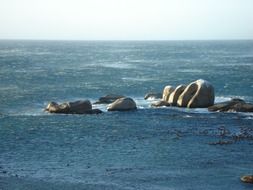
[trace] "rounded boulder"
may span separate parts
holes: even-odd
[[[214,95],[214,90],[213,86],[209,82],[205,80],[200,79],[198,80],[193,82],[188,85],[179,97],[177,103],[177,105],[181,107],[196,108],[205,108],[213,105],[214,103],[215,93]]]
[[[131,98],[125,97],[126,98],[122,98],[118,99],[108,106],[107,110],[110,111],[126,111],[135,110],[137,109],[135,101]]]

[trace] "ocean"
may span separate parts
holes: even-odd
[[[215,87],[215,101],[220,102],[235,98],[241,98],[248,102],[253,102],[253,41],[111,41],[43,41],[1,40],[0,45],[0,190],[23,189],[67,189],[150,190],[224,190],[252,190],[252,185],[241,183],[240,176],[253,173],[253,113],[212,113],[204,109],[193,109],[169,107],[163,108],[151,108],[152,100],[144,100],[144,95],[149,92],[161,92],[166,85],[176,86],[180,84],[187,84],[198,79],[205,79]],[[132,98],[137,102],[138,111],[122,112],[106,112],[106,105],[93,105],[101,110],[105,113],[97,115],[61,115],[45,113],[43,110],[50,101],[62,102],[88,99],[92,102],[107,94],[121,94]],[[216,143],[222,141],[228,143],[222,144]]]

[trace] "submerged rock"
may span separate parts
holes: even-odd
[[[248,176],[243,176],[240,178],[242,182],[247,183],[252,183],[253,185],[253,175],[246,175]]]
[[[108,94],[108,95],[101,97],[100,97],[98,101],[93,104],[109,104],[120,98],[122,98],[125,96],[113,94]]]
[[[162,97],[162,93],[147,93],[144,98],[145,100],[148,99],[161,99]]]
[[[125,97],[123,98],[118,99],[108,106],[107,110],[110,111],[126,111],[135,110],[137,109],[136,104],[134,100],[130,98]]]
[[[198,80],[193,82],[188,85],[179,97],[177,103],[177,105],[181,107],[196,108],[203,108],[208,107],[213,105],[215,96],[214,95],[214,89],[212,85],[207,81],[200,79]]]
[[[232,100],[215,104],[215,105],[208,107],[209,112],[210,111],[223,112],[253,112],[253,104],[247,103],[244,100],[240,99],[232,99]]]
[[[79,101],[72,102],[68,102],[60,104],[59,104],[55,102],[50,102],[47,106],[45,110],[46,111],[47,111],[50,113],[54,113],[71,114],[95,114],[102,113],[102,111],[97,109],[92,110],[92,106],[90,101],[88,100],[83,100]]]
[[[165,106],[169,106],[171,105],[167,102],[163,100],[159,101],[158,101],[151,104],[152,107],[160,107]]]
[[[85,114],[100,114],[104,112],[99,109],[91,109],[93,110],[86,111]]]

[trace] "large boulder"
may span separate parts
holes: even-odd
[[[187,87],[183,85],[178,85],[180,86],[177,86],[175,90],[170,94],[169,98],[168,103],[173,106],[177,106],[177,102],[179,97],[185,89]]]
[[[196,108],[203,108],[211,106],[214,104],[214,100],[215,96],[214,93],[214,89],[212,85],[207,81],[200,79],[198,80],[193,82],[188,85],[183,92],[179,97],[177,103],[177,105],[181,107]]]
[[[98,101],[93,104],[109,104],[120,98],[122,98],[125,96],[113,94],[108,94],[108,95],[101,97],[100,97]]]
[[[147,93],[144,98],[145,100],[150,99],[161,99],[162,97],[162,93],[154,93],[150,92],[152,93]]]
[[[253,112],[253,104],[247,103],[244,100],[240,99],[232,99],[229,101],[223,102],[215,104],[212,106],[208,107],[209,112],[210,111],[223,112]]]
[[[55,102],[50,102],[47,106],[45,110],[46,111],[47,111],[50,113],[55,113],[72,114],[94,114],[101,113],[101,111],[96,109],[94,110],[92,110],[92,106],[90,101],[88,100],[80,100],[82,101],[68,102],[60,104],[59,104]]]
[[[168,102],[170,94],[174,91],[174,87],[173,87],[169,85],[167,87],[166,85],[163,91],[163,94],[162,98],[163,100]]]
[[[137,109],[136,104],[134,100],[130,98],[125,97],[123,98],[118,99],[108,106],[107,110],[110,111],[126,111],[133,110]]]

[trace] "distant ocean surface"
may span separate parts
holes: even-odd
[[[150,106],[152,100],[143,100],[144,95],[148,92],[162,92],[165,85],[187,84],[200,78],[210,81],[215,88],[216,102],[228,100],[233,96],[253,103],[253,41],[88,41],[2,41],[0,43],[0,189],[86,189],[99,190],[103,189],[114,190],[204,190],[251,190],[253,185],[240,183],[240,176],[253,173],[253,113],[210,113],[206,109],[164,108],[155,109]],[[50,101],[61,102],[88,99],[94,102],[100,97],[112,93],[131,97],[137,102],[138,110],[131,112],[106,112],[106,105],[95,105],[105,113],[98,115],[62,115],[48,114],[42,111]],[[233,142],[225,145],[214,144],[220,141]]]

